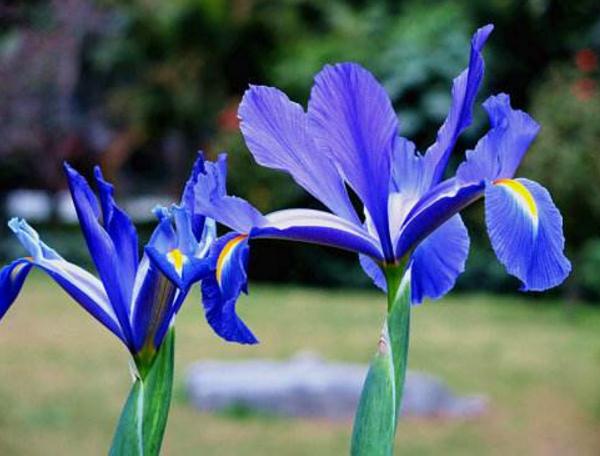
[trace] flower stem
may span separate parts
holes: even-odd
[[[155,456],[159,454],[166,425],[171,399],[173,379],[174,353],[174,329],[171,329],[165,338],[151,364],[141,371],[141,375],[136,378],[126,402],[122,410],[109,454],[111,456]]]
[[[406,264],[384,267],[387,282],[388,296],[388,312],[378,344],[377,350],[372,360],[363,389],[355,418],[351,448],[351,455],[356,456],[392,456],[396,428],[401,407],[406,373],[409,340],[411,293],[410,286],[410,269],[406,269]]]

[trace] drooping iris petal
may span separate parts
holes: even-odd
[[[113,242],[115,249],[119,256],[119,261],[121,284],[126,288],[125,293],[126,298],[131,296],[134,280],[139,261],[138,250],[138,241],[137,232],[129,216],[119,207],[116,204],[113,197],[114,190],[112,185],[104,180],[101,171],[99,167],[95,167],[94,171],[96,180],[98,187],[103,217],[103,225]]]
[[[515,110],[511,107],[509,95],[500,94],[489,98],[483,104],[489,116],[491,129],[479,140],[474,150],[468,151],[466,161],[460,165],[457,171],[457,178],[465,182],[473,182],[485,179],[492,180],[499,178],[512,178],[527,150],[539,132],[540,126],[526,112]]]
[[[194,163],[190,177],[185,185],[181,200],[181,205],[187,209],[192,215],[192,230],[197,240],[200,240],[203,232],[205,222],[205,218],[204,214],[195,211],[195,192],[194,188],[197,182],[199,176],[205,172],[205,167],[204,165],[205,161],[201,152],[199,152],[198,157]]]
[[[379,259],[383,259],[382,253],[375,239],[363,228],[339,217],[326,212],[309,209],[289,209],[271,213],[266,216],[267,223],[261,227],[254,228],[250,233],[252,238],[269,238],[294,240],[330,246],[352,251],[361,252]]]
[[[541,291],[560,284],[567,276],[571,269],[570,263],[564,255],[564,239],[562,227],[562,218],[546,189],[536,183],[526,179],[501,179],[487,185],[485,193],[485,208],[488,231],[493,248],[498,258],[510,274],[515,276],[523,282],[523,290]]]
[[[471,41],[471,51],[468,67],[454,80],[452,90],[452,102],[447,118],[439,129],[435,143],[428,149],[425,155],[432,169],[431,181],[430,185],[436,185],[442,178],[452,151],[459,136],[472,122],[472,107],[483,77],[484,69],[484,63],[481,51],[486,41],[493,29],[493,25],[487,25],[477,30]]]
[[[202,301],[204,306],[206,318],[209,324],[218,335],[226,340],[246,344],[258,343],[256,338],[245,324],[236,314],[236,303],[240,294],[247,291],[247,275],[246,271],[249,249],[247,236],[234,233],[229,233],[216,241],[211,249],[211,259],[213,260],[214,274],[202,281]]]
[[[29,259],[22,258],[14,261],[0,270],[0,319],[4,316],[18,295],[29,272],[33,265]]]
[[[305,209],[295,209],[279,211],[264,216],[244,200],[225,194],[225,171],[219,169],[226,164],[222,158],[216,163],[206,162],[207,175],[199,177],[196,189],[196,209],[203,211],[209,217],[243,234],[250,234],[255,237],[295,240],[332,246],[364,253],[379,259],[383,257],[378,241],[359,225],[328,212]],[[206,185],[218,190],[206,192]]]
[[[238,232],[247,233],[255,226],[261,226],[264,222],[264,218],[260,212],[245,200],[232,196],[227,195],[226,185],[227,171],[227,159],[225,154],[221,154],[216,162],[205,162],[205,173],[200,173],[197,177],[197,181],[194,187],[195,197],[195,203],[194,212],[198,212],[212,218]]]
[[[327,66],[316,76],[308,107],[310,131],[319,147],[336,162],[348,183],[360,198],[368,211],[381,241],[384,254],[387,259],[393,259],[393,250],[388,229],[388,216],[387,197],[389,192],[391,163],[398,129],[397,118],[387,94],[384,89],[368,71],[356,64],[346,63],[332,66]]]
[[[128,317],[129,313],[130,295],[128,297],[128,287],[123,285],[122,280],[128,280],[123,278],[118,254],[112,239],[100,223],[101,212],[96,199],[85,179],[66,163],[65,170],[67,174],[69,185],[79,221],[91,255],[122,329],[127,340],[132,346],[133,338]]]
[[[421,303],[425,297],[433,299],[439,299],[452,289],[458,276],[464,271],[469,249],[469,238],[466,228],[459,215],[455,215],[437,229],[420,243],[412,255],[411,290],[413,304]]]
[[[6,310],[14,300],[21,288],[24,279],[31,266],[35,266],[49,275],[55,281],[78,303],[95,318],[127,344],[127,342],[117,317],[111,305],[101,282],[91,274],[75,265],[66,261],[42,242],[37,234],[24,220],[12,219],[8,225],[32,256],[18,260],[3,269],[0,276],[1,309]]]
[[[240,127],[247,145],[256,160],[260,165],[289,173],[297,183],[339,216],[358,223],[358,219],[349,199],[343,181],[330,157],[318,150],[308,130],[306,114],[301,106],[293,102],[282,92],[274,88],[262,86],[252,86],[245,93],[239,108],[238,114],[241,120]]]

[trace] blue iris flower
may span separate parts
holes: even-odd
[[[35,266],[46,273],[88,312],[123,342],[138,363],[151,360],[158,349],[192,285],[210,274],[211,261],[208,257],[209,249],[216,235],[214,221],[194,213],[194,186],[203,166],[203,160],[197,160],[191,177],[187,183],[180,204],[154,210],[159,220],[140,261],[136,229],[127,214],[113,200],[113,186],[104,180],[99,168],[95,168],[95,178],[99,195],[98,199],[84,178],[67,164],[65,168],[72,197],[84,236],[99,277],[67,261],[41,240],[37,232],[23,220],[14,218],[8,224],[30,256],[17,259],[0,271],[0,318],[6,313],[18,294],[29,271]]]
[[[426,297],[437,299],[449,291],[464,268],[469,248],[469,236],[458,212],[485,196],[485,218],[493,250],[508,272],[522,281],[522,290],[544,290],[563,282],[570,270],[570,263],[563,254],[564,242],[561,216],[547,191],[537,183],[514,176],[520,161],[539,131],[539,126],[528,114],[512,108],[508,94],[491,95],[483,104],[490,121],[490,129],[466,155],[453,177],[446,177],[447,164],[459,136],[471,123],[473,104],[483,76],[484,64],[481,51],[493,27],[489,25],[477,30],[472,39],[468,67],[453,81],[451,106],[434,142],[424,154],[417,152],[414,144],[399,135],[398,119],[384,89],[368,71],[354,63],[328,65],[316,76],[306,111],[276,88],[252,85],[244,96],[239,109],[241,128],[247,146],[260,165],[289,173],[295,181],[330,210],[288,209],[264,215],[244,200],[228,195],[226,191],[226,158],[222,154],[216,163],[207,163],[195,186],[196,210],[231,228],[233,232],[219,239],[212,247],[215,274],[203,282],[204,304],[209,323],[224,338],[241,342],[253,342],[255,337],[235,313],[235,302],[241,292],[246,290],[246,266],[249,239],[268,238],[295,240],[337,247],[359,253],[362,267],[382,289],[386,287],[382,269],[407,261],[411,271],[412,303],[419,303]],[[347,192],[349,187],[364,205],[364,216],[358,215]]]

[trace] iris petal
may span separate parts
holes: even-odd
[[[7,266],[0,273],[0,288],[2,296],[0,303],[0,309],[5,311],[16,297],[31,266],[35,266],[45,272],[53,279],[78,303],[95,318],[127,344],[119,322],[101,282],[91,274],[75,265],[66,261],[42,242],[36,232],[22,220],[12,219],[9,223],[10,228],[15,232],[21,242],[29,251],[32,256],[24,259],[18,260]]]
[[[121,283],[125,288],[125,294],[127,299],[131,294],[134,280],[139,261],[138,252],[138,239],[136,229],[128,215],[115,203],[113,196],[114,190],[112,185],[104,180],[101,171],[99,167],[95,167],[94,171],[102,207],[103,217],[103,225],[113,242],[115,249],[119,256],[119,262]]]
[[[424,298],[439,299],[453,288],[457,278],[464,270],[469,250],[469,238],[466,228],[459,215],[455,215],[437,229],[420,243],[412,255],[411,274],[411,284],[412,300],[414,304],[422,302]]]
[[[133,285],[133,278],[124,278],[119,261],[119,256],[112,239],[100,223],[100,212],[96,198],[84,178],[66,163],[65,170],[66,171],[73,200],[81,227],[93,260],[126,338],[132,346],[133,338],[129,322],[130,291]]]
[[[457,179],[466,182],[473,182],[485,179],[492,180],[499,178],[511,178],[515,173],[523,157],[539,131],[540,127],[527,113],[511,108],[510,97],[504,93],[488,98],[483,105],[489,116],[491,128],[485,136],[479,140],[474,150],[468,151],[466,161],[460,165],[457,171]]]
[[[196,160],[193,166],[190,177],[185,185],[181,201],[181,205],[187,209],[192,214],[192,230],[197,240],[200,240],[202,235],[205,221],[205,217],[203,213],[199,213],[194,210],[195,206],[195,193],[194,188],[200,175],[205,173],[204,158],[200,151]]]
[[[226,340],[246,344],[251,344],[259,342],[245,324],[238,316],[236,312],[236,303],[239,295],[247,290],[247,275],[246,271],[249,249],[247,236],[230,233],[216,240],[211,249],[211,258],[213,262],[214,274],[202,281],[202,301],[204,306],[206,318],[209,324],[218,335]]]
[[[399,137],[394,151],[392,166],[392,191],[405,195],[420,196],[430,188],[432,167],[428,166],[427,161],[416,150],[415,144],[403,137]]]
[[[351,221],[359,222],[349,199],[342,179],[330,158],[318,150],[308,131],[307,116],[302,107],[296,103],[291,102],[284,93],[274,88],[262,86],[253,86],[244,94],[238,113],[241,120],[240,127],[245,139],[246,144],[259,165],[288,172],[296,182],[338,215]]]
[[[398,130],[397,118],[387,94],[384,89],[368,71],[356,64],[346,63],[326,67],[316,76],[308,107],[310,130],[318,146],[336,162],[348,183],[360,198],[371,216],[380,239],[385,257],[393,260],[393,251],[388,229],[388,213],[387,200],[389,191],[391,162]]]
[[[564,239],[562,227],[562,218],[546,189],[536,183],[526,179],[518,179],[514,181],[503,181],[487,185],[485,193],[485,208],[488,231],[493,248],[498,258],[510,274],[520,279],[523,283],[523,290],[541,291],[558,285],[565,279],[571,270],[571,266],[564,254]]]
[[[436,229],[467,206],[482,196],[485,188],[485,183],[482,181],[474,183],[459,184],[454,178],[441,183],[425,195],[417,204],[407,219],[401,231],[396,244],[396,255],[401,258],[412,250]]]
[[[372,280],[374,284],[384,292],[387,292],[387,285],[384,273],[380,267],[372,258],[368,256],[363,254],[359,254],[359,262],[363,270],[367,275]]]
[[[196,210],[203,211],[208,216],[240,233],[249,234],[254,237],[295,240],[337,247],[367,254],[379,259],[383,257],[378,241],[361,226],[328,212],[305,209],[294,209],[279,211],[264,216],[244,200],[225,194],[225,172],[222,168],[225,164],[223,156],[217,163],[206,162],[207,175],[200,177],[196,188]]]
[[[132,326],[135,339],[135,352],[139,351],[151,341],[154,342],[154,337],[166,318],[167,319],[174,301],[175,295],[179,292],[176,288],[147,257],[143,257],[139,268],[134,289],[133,300]],[[151,347],[156,349],[158,345]]]
[[[225,154],[221,154],[216,162],[205,162],[205,173],[198,175],[196,183],[194,187],[195,197],[194,213],[201,213],[227,226],[235,231],[248,233],[254,226],[258,226],[264,223],[264,218],[260,212],[249,203],[243,199],[227,195],[226,185],[227,171],[227,158]]]
[[[471,41],[471,51],[468,67],[453,81],[451,106],[447,117],[437,134],[436,142],[427,150],[425,155],[432,169],[430,185],[435,185],[441,180],[449,159],[450,155],[459,136],[472,122],[472,107],[483,77],[484,63],[481,53],[483,47],[493,29],[493,25],[487,25],[477,30]]]
[[[383,259],[382,253],[377,242],[365,229],[335,215],[321,211],[309,209],[289,209],[271,213],[266,216],[267,222],[263,227],[252,229],[251,237],[257,237],[294,240],[330,246],[352,251],[364,253],[378,259]]]
[[[21,258],[4,267],[0,271],[0,319],[4,316],[18,295],[28,274],[31,269],[32,265],[31,261],[27,259]]]

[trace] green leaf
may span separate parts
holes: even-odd
[[[120,416],[109,456],[154,456],[159,454],[167,420],[171,398],[173,379],[174,353],[174,329],[171,329],[165,338],[152,364],[143,378],[137,378],[133,386]]]
[[[378,345],[377,351],[371,363],[365,382],[355,418],[352,438],[351,451],[352,456],[392,456],[396,428],[401,406],[406,372],[409,338],[411,294],[410,287],[410,270],[404,271],[404,266],[385,268],[388,290],[388,313]]]

